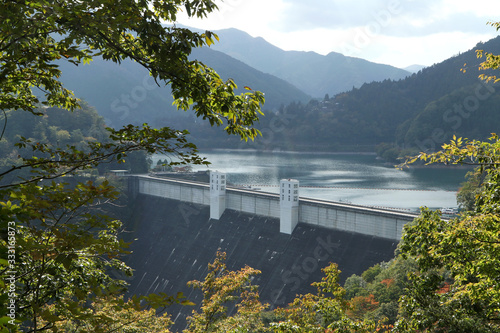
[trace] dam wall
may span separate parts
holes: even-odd
[[[201,290],[188,287],[187,282],[194,280],[203,281],[206,276],[208,264],[213,262],[217,252],[224,252],[227,256],[227,269],[234,272],[248,266],[263,272],[254,277],[252,285],[258,286],[261,302],[269,304],[270,308],[285,307],[299,294],[315,293],[317,289],[310,284],[320,281],[324,276],[322,269],[332,262],[336,263],[341,271],[340,284],[353,274],[360,275],[373,265],[393,259],[398,242],[390,239],[350,232],[303,223],[299,223],[291,235],[280,232],[280,218],[254,214],[227,208],[218,220],[211,217],[211,206],[202,204],[197,204],[145,194],[139,194],[131,201],[132,215],[125,228],[127,232],[123,233],[124,240],[131,243],[125,261],[134,271],[133,277],[127,278],[129,285],[129,295],[148,295],[152,293],[164,293],[175,296],[180,291],[191,301],[197,304],[196,309],[202,304],[203,296]],[[180,332],[186,328],[186,317],[192,314],[193,308],[176,304],[167,309],[175,323],[171,331]],[[254,206],[251,200],[255,200],[257,207],[262,199],[260,195],[249,198],[243,193],[238,204]],[[277,196],[273,196],[269,203],[277,203]]]
[[[131,176],[128,182],[137,182],[131,187],[138,193],[134,193],[134,197],[137,194],[144,194],[191,203],[206,205],[210,205],[210,192],[209,185],[175,179],[170,179],[147,176]]]
[[[279,194],[269,193],[226,186],[225,177],[221,188],[214,189],[214,184],[210,184],[184,180],[141,175],[139,176],[129,176],[129,188],[134,196],[141,194],[176,200],[184,202],[209,206],[217,205],[216,210],[220,210],[221,205],[228,209],[240,212],[280,219],[280,232],[292,234],[298,222],[315,226],[379,237],[397,241],[401,239],[403,226],[414,219],[417,215],[408,213],[341,203],[298,197],[298,189],[294,199],[293,192],[287,196],[285,191]],[[287,198],[292,202],[296,200],[295,204],[287,205]],[[218,214],[219,218],[224,209]]]
[[[399,241],[402,235],[403,226],[414,219],[417,215],[394,211],[377,209],[373,208],[325,201],[313,199],[301,198],[299,208],[299,222],[334,229],[386,238]]]

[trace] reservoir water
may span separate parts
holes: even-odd
[[[423,205],[431,208],[456,207],[456,192],[464,180],[467,169],[460,168],[431,166],[414,168],[404,171],[385,165],[372,154],[330,154],[283,152],[267,152],[235,150],[213,150],[201,152],[201,156],[205,157],[212,163],[209,167],[203,166],[193,166],[194,171],[211,169],[225,172],[229,183],[257,188],[262,191],[277,193],[280,179],[291,178],[300,180],[300,196],[305,197],[346,202],[362,205],[410,210],[414,211]]]

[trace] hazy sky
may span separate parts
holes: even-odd
[[[285,50],[295,50],[314,51],[321,54],[326,54],[332,51],[381,63],[402,67],[417,64],[428,66],[442,61],[460,52],[467,51],[481,41],[486,41],[498,35],[496,29],[486,24],[490,21],[500,21],[500,0],[306,0],[225,0],[216,2],[220,10],[203,20],[186,20],[183,15],[179,15],[179,23],[197,28],[215,30],[226,28],[236,28],[244,31],[255,37],[259,36],[271,43]]]

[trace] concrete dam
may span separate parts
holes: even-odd
[[[300,186],[297,180],[281,180],[279,194],[266,193],[227,186],[225,174],[211,172],[209,184],[190,181],[149,176],[128,176],[129,194],[133,199],[133,214],[127,239],[134,240],[130,248],[132,252],[125,261],[134,269],[134,277],[129,280],[131,294],[143,295],[162,292],[173,295],[180,291],[190,300],[199,305],[201,301],[201,293],[186,286],[187,281],[203,280],[206,275],[208,263],[213,261],[218,250],[226,252],[228,270],[238,270],[247,265],[263,272],[252,281],[259,287],[262,302],[270,304],[271,308],[285,306],[293,300],[295,295],[316,291],[310,284],[322,279],[321,269],[333,261],[339,265],[342,281],[353,274],[358,274],[377,263],[392,259],[404,225],[417,217],[411,214],[299,197]],[[173,306],[167,310],[175,322],[174,329],[180,330],[185,327],[185,319],[193,309],[189,307]]]

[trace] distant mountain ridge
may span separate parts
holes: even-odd
[[[403,69],[411,73],[416,73],[420,71],[421,70],[426,67],[426,66],[415,64],[413,65],[411,65],[404,68]]]
[[[236,29],[226,29],[215,31],[221,40],[210,47],[225,53],[263,72],[271,74],[287,81],[313,97],[323,97],[327,94],[331,95],[350,90],[354,87],[359,87],[365,83],[376,81],[382,81],[386,79],[397,80],[402,79],[412,74],[409,72],[392,66],[374,63],[358,58],[348,57],[338,53],[332,52],[325,56],[314,52],[292,51],[285,51],[269,43],[259,36],[255,38],[244,32]]]
[[[479,74],[497,74],[499,73],[478,70],[479,64],[485,59],[477,59],[476,50],[480,49],[493,54],[500,54],[500,36],[485,43],[479,43],[475,48],[450,58],[440,63],[424,68],[417,73],[399,81],[390,80],[368,83],[344,93],[320,100],[311,101],[306,105],[292,103],[286,106],[277,116],[298,120],[281,132],[263,140],[269,143],[266,149],[341,151],[374,151],[376,146],[385,143],[392,156],[402,153],[414,154],[420,151],[432,151],[438,149],[455,135],[471,139],[484,140],[492,133],[498,133],[500,126],[500,114],[497,109],[500,104],[500,86],[488,84],[478,78]]]
[[[362,59],[350,58],[334,52],[324,56],[311,52],[284,51],[260,38],[254,38],[244,32],[234,29],[217,31],[221,41],[209,47],[194,50],[190,58],[199,60],[214,68],[224,79],[232,78],[240,88],[247,86],[265,93],[266,101],[264,110],[276,110],[292,102],[306,103],[313,97],[323,98],[326,94],[333,95],[340,91],[347,91],[366,82],[388,79],[397,79],[407,76],[408,72],[389,66],[371,63]],[[117,127],[130,123],[135,124],[149,123],[156,127],[165,126],[185,126],[189,119],[194,120],[189,113],[179,112],[172,106],[173,102],[169,87],[157,87],[146,71],[136,63],[129,61],[123,61],[120,66],[97,58],[89,65],[74,66],[66,62],[60,63],[63,74],[61,79],[68,88],[75,91],[77,97],[84,99],[102,115],[110,126]]]
[[[232,78],[241,89],[245,86],[264,92],[266,98],[265,115],[256,126],[265,136],[249,146],[259,149],[373,151],[375,146],[381,143],[391,143],[403,148],[412,147],[437,147],[454,133],[471,138],[483,138],[500,127],[500,117],[494,111],[500,89],[492,88],[496,92],[474,107],[474,112],[467,112],[456,108],[457,103],[463,103],[475,95],[479,83],[478,60],[473,49],[412,74],[390,66],[374,64],[364,60],[333,53],[323,56],[313,52],[284,51],[260,38],[256,38],[235,29],[217,31],[221,42],[214,45],[193,50],[191,58],[199,60],[214,68],[223,79]],[[107,124],[115,127],[130,123],[139,124],[147,122],[156,127],[165,126],[190,130],[194,141],[205,147],[242,147],[240,142],[196,119],[191,113],[179,112],[173,107],[170,89],[156,86],[145,70],[133,62],[124,62],[119,66],[96,58],[90,66],[76,66],[62,64],[63,82],[80,97],[88,101],[106,120]],[[500,38],[496,38],[475,47],[500,55]],[[389,73],[403,74],[405,78],[391,79]],[[370,82],[370,77],[378,73],[383,77]],[[355,80],[361,82],[358,88],[352,86]],[[314,100],[301,87],[313,93]],[[331,88],[342,83],[344,88]],[[346,89],[338,93],[331,89]]]
[[[108,125],[116,127],[131,123],[136,125],[147,122],[156,127],[165,126],[182,125],[191,114],[176,110],[172,104],[173,100],[169,87],[162,86],[158,87],[145,69],[131,61],[123,61],[119,66],[114,63],[97,58],[88,65],[76,66],[66,62],[59,63],[63,74],[61,80],[68,88],[74,91],[76,96],[86,101],[92,106],[105,118]],[[264,92],[266,100],[264,110],[274,110],[293,101],[305,103],[312,98],[289,83],[272,75],[261,72],[223,53],[207,48],[193,49],[191,58],[199,60],[214,68],[223,79],[232,78],[239,87],[238,92],[244,92],[244,86]]]
[[[190,58],[199,60],[211,67],[225,79],[232,78],[238,85],[239,91],[243,92],[243,85],[248,86],[253,90],[261,91],[265,93],[266,101],[265,109],[278,109],[281,104],[288,103],[284,101],[308,102],[311,97],[290,83],[271,74],[265,73],[246,64],[222,52],[217,51],[211,48],[204,47],[195,49],[194,48]]]

